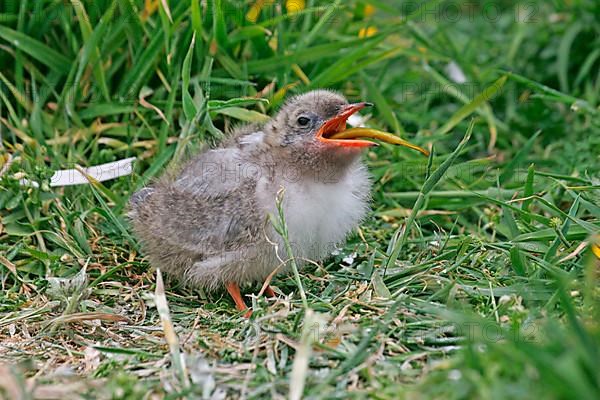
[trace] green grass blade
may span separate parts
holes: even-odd
[[[475,97],[471,102],[462,107],[441,127],[436,131],[435,135],[442,135],[448,132],[479,108],[492,99],[500,90],[506,82],[508,76],[503,76],[496,81],[482,92]]]
[[[399,240],[395,243],[389,256],[385,264],[384,275],[389,267],[394,265],[407,239],[418,213],[422,208],[428,195],[438,183],[449,168],[461,153],[463,149],[466,145],[470,138],[474,127],[474,120],[472,120],[463,138],[454,151],[450,155],[428,178],[423,185],[418,197],[406,222]]]

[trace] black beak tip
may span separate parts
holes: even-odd
[[[374,104],[370,102],[364,102],[364,106],[366,107],[370,107],[374,106]]]

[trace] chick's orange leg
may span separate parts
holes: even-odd
[[[264,291],[264,293],[267,297],[268,298],[276,297],[276,293],[274,291],[270,286],[271,285],[267,285],[267,286]]]
[[[238,284],[234,282],[230,282],[225,285],[228,292],[234,301],[237,309],[241,311],[248,310],[244,315],[247,319],[252,314],[252,310],[249,310],[242,297],[240,291]]]

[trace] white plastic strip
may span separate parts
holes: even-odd
[[[87,184],[89,183],[87,176],[101,182],[120,177],[130,175],[133,169],[133,161],[137,158],[129,158],[81,169],[85,174],[76,169],[57,170],[51,178],[50,183],[51,187]],[[19,184],[26,186],[31,186],[38,187],[39,183],[26,179],[21,179]]]

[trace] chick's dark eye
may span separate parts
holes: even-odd
[[[309,118],[305,117],[299,117],[297,120],[298,124],[301,126],[307,126],[309,124],[310,120]]]

